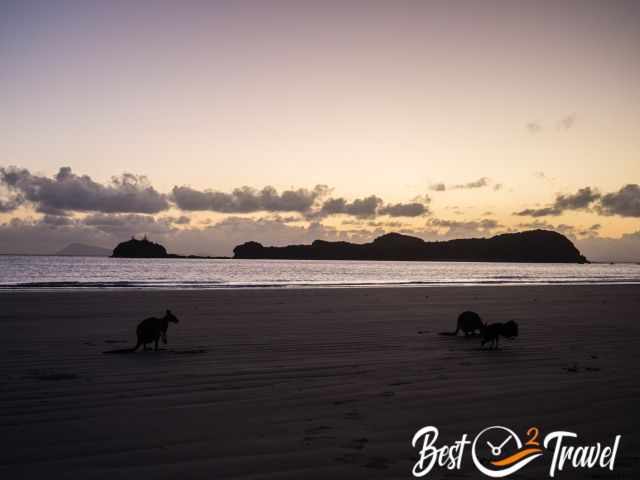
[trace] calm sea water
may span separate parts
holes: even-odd
[[[481,263],[469,262],[385,262],[363,261],[229,260],[149,259],[123,259],[83,257],[28,256],[0,256],[0,289],[150,288],[154,289],[173,288],[185,289],[204,288],[252,288],[338,286],[368,286],[377,285],[400,286],[423,285],[429,286],[454,285],[578,284],[640,283],[640,266],[635,264],[594,264],[588,265],[566,264]]]

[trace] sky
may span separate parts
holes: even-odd
[[[368,241],[384,232],[399,231],[430,240],[490,235],[533,228],[555,229],[569,236],[590,259],[640,261],[640,3],[635,1],[320,1],[55,1],[4,0],[0,7],[0,253],[53,253],[74,240],[109,247],[133,235],[148,234],[178,253],[229,255],[234,245],[252,239],[268,244],[307,242],[317,238]]]

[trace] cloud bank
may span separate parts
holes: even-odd
[[[415,217],[430,214],[427,204],[431,200],[426,196],[418,202],[386,204],[379,196],[375,195],[349,201],[343,197],[326,198],[331,190],[327,185],[317,185],[312,189],[301,188],[285,190],[280,193],[272,186],[266,186],[260,190],[245,186],[237,188],[228,193],[211,189],[200,190],[187,186],[174,186],[169,194],[159,193],[149,182],[148,177],[127,173],[113,177],[109,183],[102,184],[93,180],[87,175],[77,175],[68,167],[63,167],[52,177],[37,175],[26,169],[15,167],[0,167],[0,186],[8,192],[7,198],[0,198],[0,213],[12,212],[22,206],[29,206],[39,213],[62,216],[71,215],[75,212],[84,213],[111,213],[156,214],[174,208],[187,212],[204,211],[228,214],[248,214],[258,212],[295,212],[309,219],[320,218],[332,215],[348,215],[360,218],[369,218],[381,215],[396,217]]]
[[[529,216],[534,217],[557,216],[567,211],[574,210],[587,210],[591,209],[598,214],[605,216],[618,216],[640,218],[640,186],[636,184],[627,184],[617,191],[602,195],[596,188],[588,187],[581,188],[575,194],[558,194],[552,204],[542,208],[531,208],[513,212],[517,216]]]
[[[65,214],[69,211],[85,212],[94,211],[108,213],[157,213],[170,208],[166,196],[156,191],[149,183],[146,177],[127,173],[113,178],[109,184],[103,185],[94,181],[87,175],[79,176],[73,173],[70,167],[63,167],[51,178],[32,174],[29,170],[15,167],[0,167],[0,182],[13,196],[9,203],[3,203],[5,210],[12,210],[25,203],[30,203],[41,213]]]

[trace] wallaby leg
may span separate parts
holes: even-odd
[[[156,338],[155,341],[155,351],[159,350],[158,349],[158,340],[160,339]]]

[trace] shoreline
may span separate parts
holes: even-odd
[[[196,292],[226,291],[285,290],[303,290],[370,289],[443,288],[536,287],[554,287],[565,286],[569,287],[590,286],[627,286],[640,285],[640,280],[612,281],[605,282],[597,280],[590,282],[585,281],[571,282],[560,281],[522,282],[483,282],[468,283],[464,282],[454,283],[432,282],[382,283],[334,284],[325,284],[241,285],[193,286],[195,287],[170,285],[166,286],[148,285],[114,285],[98,286],[94,285],[50,286],[0,285],[0,294],[7,293],[46,293],[65,292],[69,293],[80,292],[145,292],[177,292],[181,291]]]

